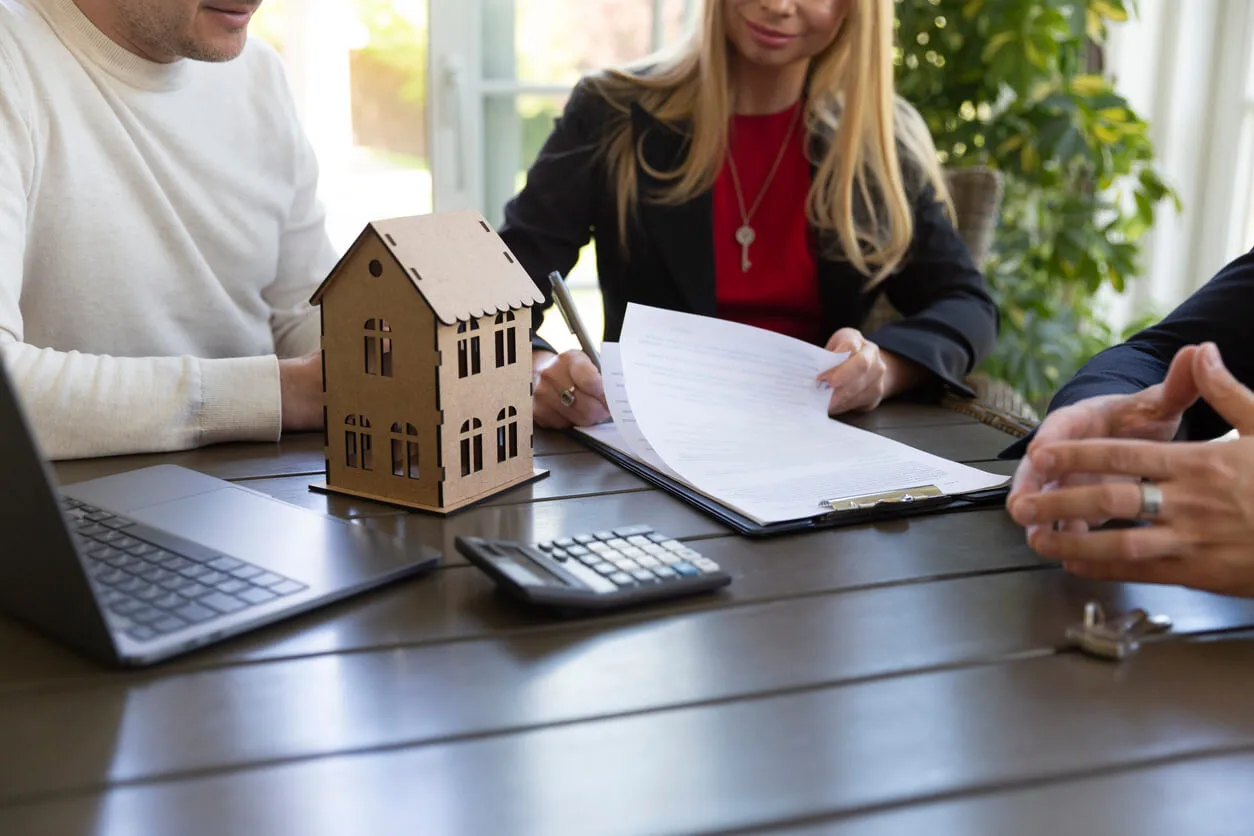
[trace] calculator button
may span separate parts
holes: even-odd
[[[263,570],[251,565],[245,565],[230,572],[231,575],[242,580],[248,580],[261,574]],[[182,565],[170,565],[163,563],[166,567],[176,571],[181,569]],[[176,560],[183,560],[181,557]]]
[[[658,543],[662,543],[672,539],[666,535],[655,532],[645,535],[651,542]]]
[[[588,549],[581,545],[574,545],[566,548],[565,551],[570,556],[577,557],[591,553]]]
[[[567,537],[568,538],[560,538],[553,541],[553,546],[560,548],[565,548],[569,546],[575,545],[575,541],[571,538]]]
[[[648,556],[636,557],[637,562],[642,568],[653,569],[661,565],[660,561],[656,558]]]
[[[670,567],[671,569],[680,575],[684,576],[693,577],[701,575],[701,571],[691,564],[687,562],[679,562]]]
[[[282,582],[285,579],[276,574],[268,572],[251,579],[251,583],[258,586],[268,587],[272,587]],[[212,584],[207,575],[202,576],[193,576],[193,578],[202,584]],[[189,572],[183,572],[184,575],[190,576]]]
[[[593,534],[593,535],[597,540],[608,541],[615,538],[615,534],[611,531],[600,531]]]
[[[656,559],[664,565],[673,565],[680,562],[683,562],[683,558],[672,552],[663,552],[663,553],[656,555]]]
[[[605,563],[600,563],[590,567],[595,571],[604,576],[610,576],[619,572],[619,569],[611,564]]]
[[[655,581],[659,579],[653,573],[648,570],[638,568],[630,572],[631,576],[641,583],[647,583]]]
[[[691,561],[702,559],[702,555],[694,550],[687,548],[682,548],[684,549],[674,551],[676,554]]]
[[[605,542],[612,548],[620,550],[630,548],[630,544],[625,540],[621,538],[613,538]]]
[[[652,545],[652,541],[649,540],[648,537],[641,535],[634,535],[626,538],[629,544],[641,548],[645,548]]]
[[[664,580],[669,580],[678,577],[678,574],[669,566],[662,565],[653,568],[652,571],[660,578]]]
[[[629,572],[641,568],[639,564],[635,561],[630,559],[620,559],[613,562],[616,566],[624,571],[628,571]]]
[[[592,551],[598,553],[603,553],[613,551],[609,546],[602,542],[593,542],[587,547]]]
[[[672,539],[670,540],[666,540],[660,543],[661,546],[666,549],[672,551],[678,551],[686,548],[681,542]]]
[[[609,580],[610,580],[619,586],[633,586],[636,582],[629,574],[622,572],[618,572],[609,576]]]
[[[619,551],[625,556],[634,559],[644,556],[646,553],[640,548],[630,546]]]
[[[594,553],[589,553],[589,554],[581,556],[577,559],[583,564],[589,566],[596,566],[602,562],[602,558],[598,555]]]
[[[706,558],[696,558],[691,561],[698,569],[707,574],[719,571],[719,566],[713,561]]]
[[[538,548],[544,551],[549,551],[554,548],[554,544],[551,542],[546,541],[535,544]]]
[[[596,541],[596,539],[593,535],[587,534],[573,536],[574,541],[578,544],[587,545]]]
[[[564,562],[570,556],[567,551],[561,548],[554,548],[549,552],[549,556],[560,562]]]
[[[600,594],[613,592],[617,587],[605,576],[576,562],[571,562],[564,567],[576,580],[594,592]]]
[[[648,525],[634,525],[615,529],[614,532],[617,536],[624,538],[637,535],[646,535],[654,530]]]

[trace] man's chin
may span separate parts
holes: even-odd
[[[191,39],[183,52],[184,57],[192,60],[216,63],[226,62],[236,59],[243,51],[247,41],[247,31],[236,32],[214,36],[200,37]]]

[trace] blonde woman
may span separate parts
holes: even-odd
[[[917,114],[894,94],[892,63],[893,0],[707,0],[701,29],[675,54],[632,69],[607,71],[581,81],[534,165],[522,192],[506,206],[502,236],[546,295],[550,271],[568,272],[582,247],[595,235],[607,341],[617,339],[629,301],[745,322],[850,353],[850,360],[821,376],[832,387],[829,414],[872,409],[887,397],[928,384],[965,389],[961,380],[995,344],[998,312],[948,216],[948,197],[929,134]],[[597,368],[579,351],[556,355],[543,340],[534,339],[536,423],[550,427],[595,424],[608,416]],[[880,293],[885,293],[904,318],[864,337],[857,328]],[[534,328],[541,323],[547,305],[535,310]]]

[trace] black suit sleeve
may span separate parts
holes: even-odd
[[[998,334],[999,320],[997,308],[988,292],[984,278],[971,259],[970,253],[935,197],[933,188],[924,189],[915,203],[913,242],[903,267],[885,280],[885,291],[891,304],[904,316],[867,336],[882,348],[913,361],[932,372],[942,382],[969,396],[974,394],[963,380],[993,349]]]
[[[1254,255],[1254,251],[1233,261],[1158,324],[1136,334],[1126,342],[1107,349],[1095,356],[1055,395],[1049,407],[1049,412],[1094,396],[1136,393],[1164,380],[1173,357],[1183,347],[1208,341],[1216,343],[1229,370],[1246,386],[1254,386]],[[1187,412],[1178,438],[1196,440],[1216,438],[1232,428],[1202,400]],[[1003,451],[1002,458],[1022,457],[1028,438]]]
[[[544,295],[545,302],[532,308],[532,347],[553,349],[536,334],[552,301],[548,275],[556,269],[565,277],[578,260],[580,251],[592,237],[596,206],[607,190],[605,169],[602,163],[601,140],[608,124],[616,113],[585,81],[576,86],[563,112],[528,173],[524,189],[505,206],[501,237]]]

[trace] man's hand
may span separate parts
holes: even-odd
[[[317,430],[323,427],[323,401],[321,351],[316,351],[302,357],[279,360],[282,426],[283,432],[295,432]]]
[[[534,386],[533,399],[534,422],[539,426],[551,428],[564,428],[572,426],[590,426],[608,420],[610,414],[606,403],[601,375],[594,363],[581,350],[572,350],[556,356],[546,351],[536,349],[533,353]],[[566,392],[571,401],[568,405],[562,399],[562,392]]]
[[[1048,416],[1038,429],[1029,447],[1029,452],[1016,471],[1006,505],[1012,509],[1019,497],[1052,488],[1094,484],[1100,481],[1127,481],[1121,478],[1091,474],[1066,474],[1053,481],[1040,472],[1031,453],[1044,445],[1062,441],[1089,439],[1139,439],[1153,441],[1170,441],[1178,431],[1184,412],[1197,401],[1199,392],[1194,375],[1194,365],[1200,349],[1196,346],[1187,346],[1177,353],[1163,382],[1135,394],[1097,397],[1062,408]],[[1088,522],[1078,520],[1062,523],[1071,530],[1087,530]]]
[[[849,352],[849,358],[844,362],[820,374],[817,380],[830,386],[833,392],[829,402],[828,415],[835,416],[852,411],[866,412],[875,408],[886,398],[905,390],[920,382],[926,374],[922,368],[911,362],[884,351],[864,337],[858,329],[844,328],[834,333],[825,346],[827,350],[838,353]]]
[[[1029,455],[1035,473],[1044,481],[1062,481],[1072,474],[1119,475],[1128,481],[1060,488],[1042,493],[1021,493],[1010,511],[1017,521],[1033,526],[1028,542],[1040,555],[1064,562],[1066,569],[1084,577],[1131,582],[1173,584],[1233,595],[1254,596],[1254,394],[1225,370],[1216,347],[1210,343],[1190,353],[1192,372],[1202,397],[1243,436],[1238,441],[1211,443],[1169,443],[1161,441],[1100,440],[1064,441],[1035,445]],[[1155,480],[1164,495],[1161,510],[1149,526],[1105,531],[1057,531],[1051,523],[1067,520],[1133,519],[1140,513],[1140,479]]]

